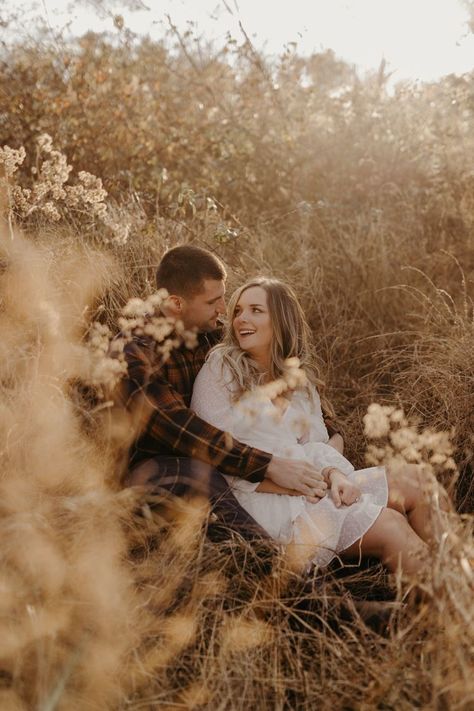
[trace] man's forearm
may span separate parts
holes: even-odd
[[[170,409],[153,410],[144,432],[137,442],[137,449],[144,455],[163,454],[164,449],[179,456],[192,457],[207,462],[223,473],[247,479],[254,482],[263,480],[272,457],[267,453],[245,445],[235,440],[228,434],[214,427],[200,418],[190,409],[183,406]]]
[[[197,458],[217,468],[223,473],[257,482],[264,478],[271,458],[270,454],[247,446],[235,440],[227,433],[211,425],[198,416],[188,407],[182,396],[157,369],[153,349],[131,344],[128,349],[127,358],[129,366],[128,392],[127,406],[134,414],[140,428],[140,433],[136,440],[134,448],[134,461],[157,455],[172,454],[177,456]]]

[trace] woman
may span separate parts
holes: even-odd
[[[307,564],[327,565],[335,555],[351,558],[367,555],[378,557],[391,571],[395,571],[400,563],[405,574],[416,571],[426,558],[431,523],[430,510],[417,467],[408,465],[401,471],[386,467],[377,467],[356,471],[342,453],[343,439],[338,435],[329,438],[324,421],[317,387],[320,383],[311,356],[310,333],[304,314],[295,294],[290,287],[275,279],[258,278],[246,283],[235,292],[229,304],[229,323],[223,343],[212,350],[195,383],[191,407],[204,419],[226,431],[245,443],[287,458],[306,458],[321,468],[328,486],[328,494],[316,502],[279,487],[268,480],[256,484],[232,477],[228,479],[239,502],[276,541],[293,547]],[[296,384],[282,395],[277,386],[257,387],[275,381],[283,376],[288,358],[297,358],[306,377],[306,384]],[[261,395],[249,410],[242,396],[253,391]]]

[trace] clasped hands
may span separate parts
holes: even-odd
[[[256,490],[262,492],[295,495],[305,495],[308,501],[316,503],[330,491],[335,506],[339,508],[343,504],[348,506],[358,501],[361,495],[360,489],[354,484],[336,467],[328,467],[318,470],[308,462],[301,460],[284,459],[273,457],[268,467],[265,479],[258,486]]]
[[[359,501],[362,493],[360,489],[348,479],[348,477],[336,467],[326,467],[321,472],[323,476],[328,483],[330,488],[332,498],[335,506],[339,508],[343,504],[348,506]]]

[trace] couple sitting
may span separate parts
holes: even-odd
[[[247,538],[269,537],[300,552],[299,559],[305,564],[327,565],[335,555],[348,560],[365,555],[377,557],[393,572],[400,563],[405,574],[418,570],[427,556],[427,543],[431,535],[431,512],[417,466],[407,465],[403,468],[374,467],[357,471],[343,455],[343,438],[336,432],[329,436],[318,391],[318,377],[312,357],[309,328],[294,291],[276,279],[256,278],[239,287],[231,298],[224,333],[217,320],[227,312],[224,299],[226,272],[221,260],[208,251],[188,244],[171,249],[165,254],[157,270],[157,286],[169,292],[162,313],[181,320],[186,328],[198,330],[198,346],[191,350],[184,345],[175,349],[163,365],[156,342],[144,336],[127,345],[128,378],[125,384],[128,403],[138,409],[143,428],[132,449],[128,484],[168,491],[176,495],[203,494],[209,497],[216,519]],[[284,377],[289,358],[298,358],[305,379],[284,392],[257,387]],[[256,389],[261,392],[255,417],[251,417],[242,405],[242,396]]]

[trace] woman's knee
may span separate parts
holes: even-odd
[[[382,558],[392,549],[394,544],[405,531],[409,524],[403,514],[396,510],[391,508],[383,508],[377,519],[363,538],[363,542],[369,553],[375,554]]]
[[[384,508],[381,512],[376,522],[382,530],[388,534],[406,527],[408,524],[405,516],[397,510],[389,508]]]

